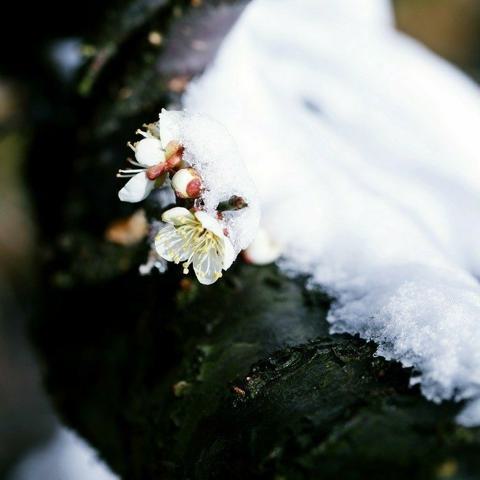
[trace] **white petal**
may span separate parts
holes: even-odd
[[[181,127],[183,120],[185,116],[183,112],[179,111],[169,111],[162,109],[160,116],[159,128],[160,132],[160,138],[163,146],[167,146],[170,141],[181,141]]]
[[[173,225],[177,225],[181,223],[183,219],[195,220],[195,216],[187,209],[182,207],[174,207],[164,212],[162,216],[162,221]]]
[[[224,237],[223,240],[223,245],[224,249],[223,256],[223,269],[226,270],[231,266],[236,257],[234,249],[232,244],[228,237]]]
[[[193,258],[193,265],[195,273],[200,283],[207,285],[215,283],[222,275],[221,273],[222,269],[222,258],[217,254],[215,250],[210,250],[209,254],[195,254]]]
[[[200,222],[204,228],[212,232],[220,238],[224,237],[223,228],[219,221],[206,213],[207,212],[200,211],[195,212],[195,216]]]
[[[159,139],[153,138],[144,138],[135,144],[135,156],[137,161],[141,164],[147,166],[153,166],[165,161],[165,155],[162,149],[162,144]]]
[[[142,201],[149,195],[152,190],[154,186],[154,182],[148,179],[145,172],[140,172],[131,178],[119,192],[118,195],[121,201],[133,203]]]
[[[158,255],[168,261],[178,263],[187,260],[190,256],[192,252],[191,247],[176,231],[175,227],[169,224],[167,224],[159,231],[155,238],[155,248]]]
[[[256,237],[250,245],[244,252],[247,261],[256,265],[266,265],[275,261],[279,258],[282,252],[280,246],[275,243],[265,229],[260,228],[257,233]]]

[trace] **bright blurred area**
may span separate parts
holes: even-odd
[[[480,73],[480,2],[473,0],[394,0],[398,28],[422,42],[432,50],[460,67],[475,77]]]
[[[34,248],[36,237],[34,209],[29,198],[27,183],[35,180],[28,176],[28,149],[33,127],[30,116],[42,113],[30,111],[29,94],[31,83],[20,78],[0,62],[0,324],[0,477],[12,480],[50,480],[103,479],[111,478],[103,468],[99,468],[92,452],[85,444],[60,428],[41,384],[41,367],[29,345],[26,324],[31,314],[35,296],[35,265]],[[476,0],[394,0],[398,27],[450,61],[456,64],[474,78],[480,79],[480,2]],[[45,168],[58,168],[45,162]]]

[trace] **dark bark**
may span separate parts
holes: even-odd
[[[457,478],[477,478],[479,466],[479,432],[453,425],[454,405],[436,406],[422,398],[416,389],[408,389],[408,372],[397,365],[373,356],[374,347],[352,337],[329,335],[325,317],[329,301],[320,294],[305,290],[302,280],[288,280],[273,267],[259,268],[238,265],[219,285],[175,291],[175,279],[157,276],[139,279],[133,271],[109,281],[63,289],[48,321],[39,322],[35,335],[48,367],[47,384],[66,422],[79,430],[124,478],[289,478],[435,478],[442,472],[457,471]]]

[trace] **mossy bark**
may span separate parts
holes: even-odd
[[[288,479],[339,478],[434,478],[446,471],[455,473],[454,478],[477,478],[480,467],[480,437],[477,431],[456,426],[452,420],[457,408],[450,404],[438,406],[426,401],[417,390],[408,388],[408,371],[374,356],[374,346],[348,336],[329,335],[325,316],[329,300],[320,294],[305,289],[303,280],[286,279],[275,267],[257,268],[239,264],[222,282],[212,287],[192,286],[189,290],[176,289],[177,279],[158,276],[139,278],[134,271],[100,283],[63,288],[49,308],[50,317],[39,322],[34,333],[47,366],[47,384],[67,424],[72,425],[92,443],[123,478],[188,478],[203,479],[284,478]]]
[[[139,276],[136,270],[147,254],[146,245],[127,247],[107,243],[104,232],[111,221],[133,212],[136,207],[119,203],[114,175],[127,153],[124,146],[138,125],[155,119],[161,107],[178,99],[181,84],[202,69],[190,40],[183,40],[185,49],[174,49],[185,21],[203,42],[217,32],[210,52],[246,3],[125,0],[121,2],[106,2],[106,22],[90,39],[96,55],[75,84],[64,85],[57,91],[50,86],[50,115],[39,123],[29,171],[43,233],[39,251],[46,260],[43,265],[43,306],[31,329],[39,356],[45,364],[45,383],[63,420],[90,441],[116,472],[126,479],[231,479],[402,478],[480,478],[480,433],[455,425],[453,419],[458,407],[452,404],[434,405],[408,386],[409,371],[374,356],[375,347],[356,338],[329,335],[326,317],[330,299],[305,288],[305,278],[289,279],[272,266],[261,268],[238,264],[212,287],[184,283],[174,268],[165,275]],[[166,42],[159,46],[147,41],[150,32],[160,33]],[[43,158],[48,154],[49,163],[63,166],[45,175]],[[145,207],[151,219],[159,215],[147,201]],[[222,27],[204,28],[206,17],[208,26],[217,19]]]

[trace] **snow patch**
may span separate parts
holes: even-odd
[[[300,6],[297,0],[254,0],[226,39],[212,68],[190,87],[183,101],[188,112],[204,112],[224,125],[232,135],[259,190],[264,228],[284,248],[283,269],[311,274],[313,284],[327,290],[336,300],[328,316],[333,332],[349,332],[377,342],[379,354],[415,368],[413,382],[420,382],[423,393],[435,402],[450,398],[471,400],[458,420],[467,425],[480,425],[480,259],[480,135],[480,96],[476,85],[455,69],[392,28],[390,5],[384,0],[304,0]],[[220,134],[211,136],[203,123],[194,119],[182,130],[183,140],[199,160],[196,165],[212,188],[207,202],[209,209],[239,185],[247,187],[238,193],[250,194],[243,171],[238,174],[230,139],[225,145]],[[236,240],[237,247],[244,247],[252,232],[248,227],[246,236]],[[207,161],[214,155],[223,170],[211,169]]]
[[[104,462],[98,458],[97,454],[87,443],[70,430],[60,426],[50,441],[40,447],[34,449],[14,467],[13,471],[7,476],[7,480],[120,480],[117,476],[111,472]]]

